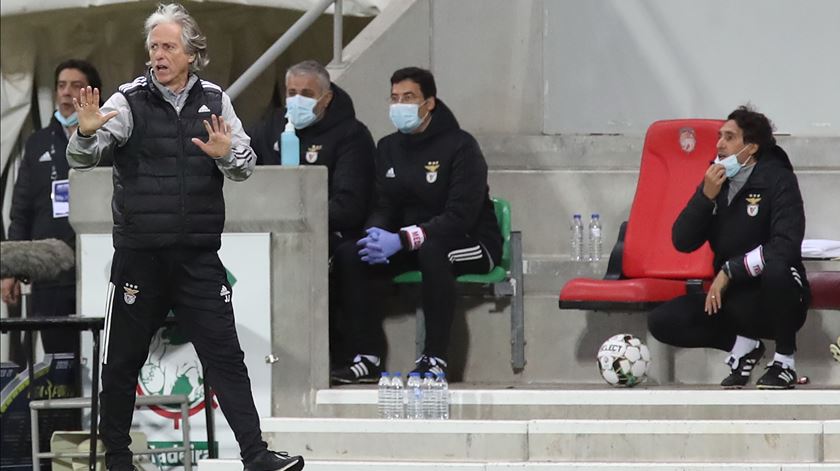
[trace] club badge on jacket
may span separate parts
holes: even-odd
[[[306,161],[311,164],[316,162],[318,158],[319,152],[323,146],[321,145],[311,145],[307,150],[305,157]]]
[[[754,217],[758,214],[759,210],[759,203],[761,200],[761,194],[750,194],[745,198],[748,204],[746,209],[749,216]]]
[[[438,170],[440,166],[439,161],[429,161],[424,167],[426,170],[426,181],[431,184],[435,182],[437,178],[438,174]]]

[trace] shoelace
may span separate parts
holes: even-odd
[[[834,343],[830,344],[829,349],[829,350],[836,361],[840,362],[840,337],[837,338],[837,342],[835,345]]]
[[[271,451],[273,454],[281,458],[286,459],[290,458],[290,455],[285,451]]]

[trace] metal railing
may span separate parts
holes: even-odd
[[[236,99],[260,74],[273,64],[275,60],[289,48],[326,10],[330,5],[334,4],[333,39],[333,56],[332,65],[338,65],[342,64],[343,44],[343,0],[322,0],[307,11],[239,77],[227,88],[226,92],[232,100]]]

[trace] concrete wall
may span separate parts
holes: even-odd
[[[393,0],[371,26],[351,43],[356,62],[345,70],[334,70],[334,79],[354,95],[360,117],[368,123],[377,138],[392,131],[381,97],[387,93],[387,78],[395,68],[408,64],[431,67],[437,78],[439,95],[452,107],[463,127],[475,133],[531,134],[610,133],[641,135],[653,120],[682,117],[721,117],[740,104],[751,101],[775,121],[779,131],[799,135],[840,135],[840,92],[835,82],[840,73],[840,61],[831,59],[840,40],[840,2],[829,0],[790,2],[782,0],[745,0],[733,4],[725,0],[582,1],[578,0]],[[373,101],[367,102],[373,88],[376,92]]]

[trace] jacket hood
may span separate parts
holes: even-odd
[[[440,99],[436,97],[436,104],[435,108],[432,112],[431,120],[426,130],[421,133],[415,134],[403,134],[398,131],[397,133],[403,138],[405,142],[411,145],[423,143],[441,134],[460,129],[459,123],[447,105]]]
[[[348,93],[332,82],[330,88],[333,93],[333,98],[325,111],[322,119],[312,125],[297,131],[306,133],[311,132],[320,133],[337,125],[347,120],[355,119],[355,109],[351,98]]]
[[[773,146],[765,150],[760,150],[758,158],[759,161],[764,161],[768,164],[780,165],[789,170],[793,171],[793,166],[787,154],[782,148],[775,144]]]

